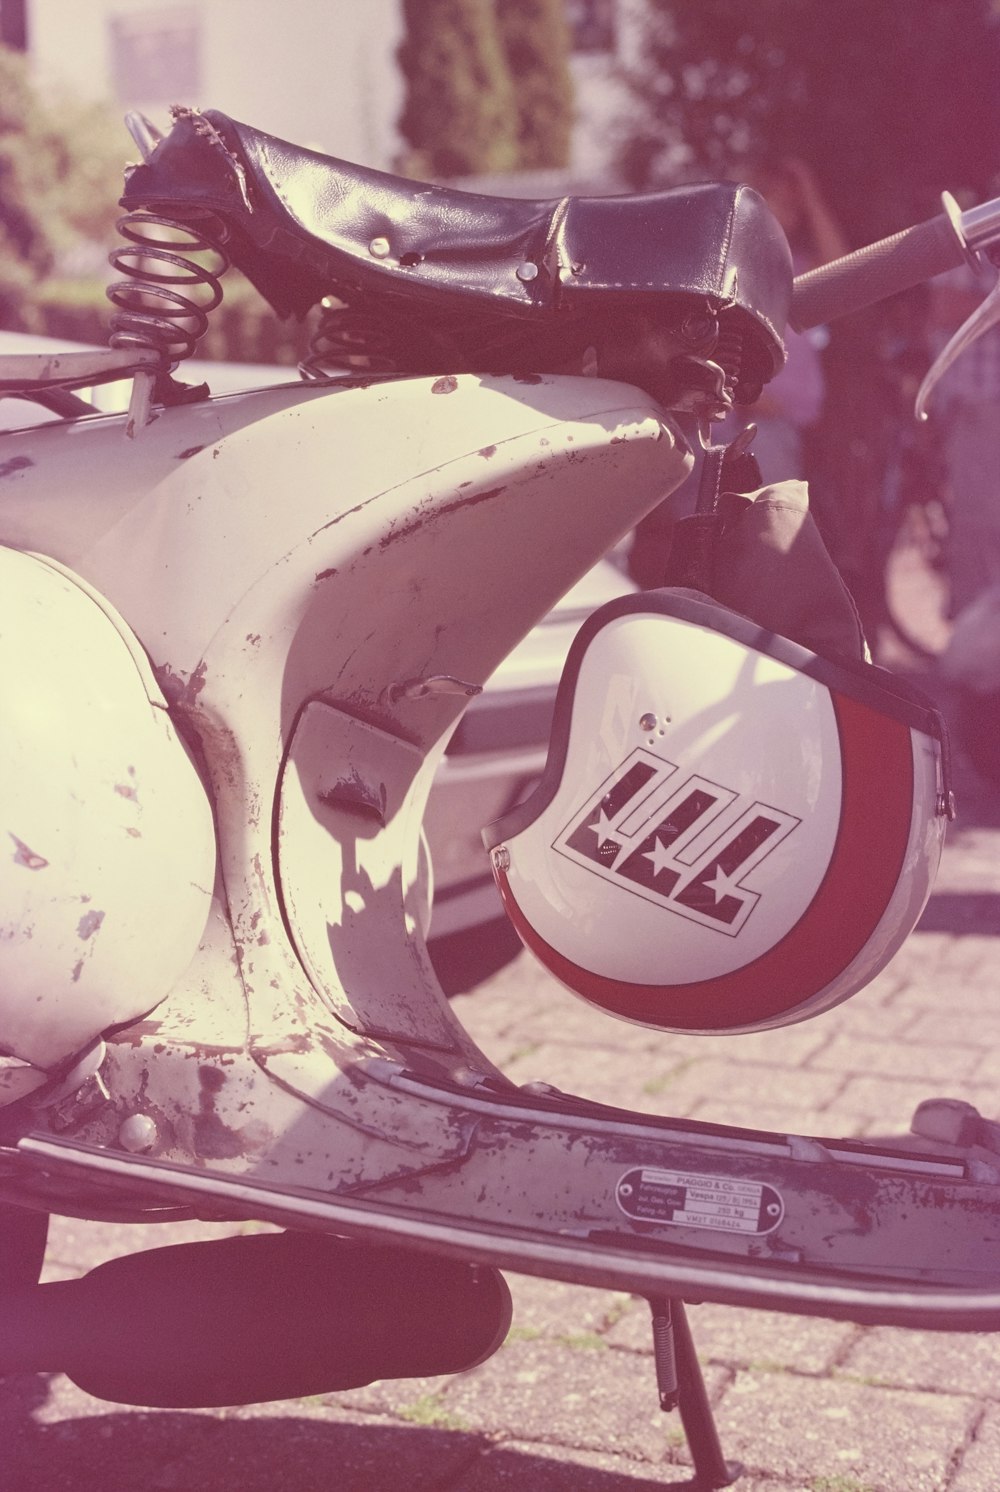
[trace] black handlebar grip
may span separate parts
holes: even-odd
[[[965,249],[949,216],[942,214],[795,278],[789,323],[795,330],[803,331],[865,307],[966,262]]]

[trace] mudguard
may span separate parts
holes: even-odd
[[[139,645],[110,606],[69,571],[30,554],[0,547],[0,670],[3,720],[0,780],[0,1050],[37,1068],[53,1069],[110,1027],[134,1020],[159,1002],[193,957],[208,915],[214,878],[215,840],[210,805]]]

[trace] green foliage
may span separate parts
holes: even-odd
[[[863,1483],[850,1474],[836,1473],[832,1475],[822,1475],[811,1482],[811,1492],[875,1492],[874,1488],[867,1482]]]
[[[404,0],[405,38],[399,50],[399,61],[408,88],[398,128],[412,149],[403,168],[412,175],[444,177],[511,170],[517,166],[516,115],[514,93],[491,0]]]
[[[691,169],[714,175],[733,172],[742,161],[793,156],[810,162],[850,238],[862,242],[935,211],[935,197],[943,188],[967,187],[983,195],[1000,161],[996,84],[1000,59],[1000,14],[989,0],[753,0],[648,0],[649,29],[643,49],[645,64],[636,82],[645,116],[626,152],[625,166],[632,185],[643,186],[677,173],[679,153]]]
[[[514,89],[517,119],[518,165],[522,169],[565,168],[569,162],[574,100],[569,64],[570,32],[563,0],[497,0],[497,15],[503,47]]]
[[[466,1422],[446,1409],[441,1402],[439,1394],[429,1393],[400,1410],[401,1417],[413,1424],[436,1428],[462,1431],[469,1428]]]
[[[74,243],[90,237],[110,244],[127,144],[102,108],[42,99],[33,88],[25,60],[20,54],[0,46],[0,324],[9,328],[35,325],[28,303],[34,288]]]

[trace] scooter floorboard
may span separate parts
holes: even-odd
[[[829,1317],[871,1325],[890,1325],[953,1331],[1000,1330],[1000,1269],[969,1272],[964,1282],[956,1270],[945,1284],[928,1269],[917,1276],[902,1259],[881,1269],[862,1270],[756,1255],[739,1257],[606,1230],[548,1231],[436,1213],[426,1206],[282,1189],[253,1178],[201,1172],[136,1156],[125,1157],[67,1140],[27,1135],[17,1149],[25,1167],[71,1187],[83,1183],[134,1202],[139,1181],[150,1206],[162,1208],[164,1218],[177,1207],[199,1216],[261,1219],[294,1229],[313,1229],[413,1247],[488,1263],[511,1271],[640,1294]],[[996,1213],[986,1189],[941,1178],[934,1187],[941,1220]]]

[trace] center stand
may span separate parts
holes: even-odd
[[[649,1297],[652,1316],[654,1354],[660,1407],[664,1412],[679,1411],[694,1467],[693,1489],[719,1489],[732,1485],[742,1473],[742,1464],[725,1460],[685,1310],[682,1300],[663,1297]]]

